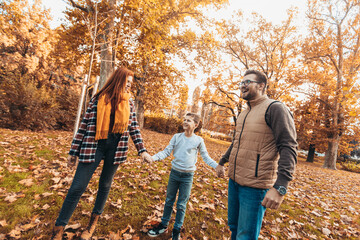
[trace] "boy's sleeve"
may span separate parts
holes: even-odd
[[[211,167],[213,167],[215,169],[218,165],[209,155],[208,153],[203,139],[201,137],[201,140],[199,148],[201,156],[204,162]]]
[[[153,155],[152,157],[154,161],[162,160],[168,157],[169,157],[173,150],[175,146],[176,142],[176,134],[175,134],[170,141],[168,146],[162,151],[157,153],[158,154]]]

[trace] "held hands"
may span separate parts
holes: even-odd
[[[224,177],[225,175],[225,171],[224,166],[219,165],[216,167],[216,171],[217,177]]]
[[[69,168],[73,168],[76,164],[77,160],[78,157],[76,156],[68,155],[67,160],[68,160],[67,164]]]
[[[280,195],[276,189],[275,188],[271,188],[266,194],[264,200],[262,201],[262,205],[267,208],[276,209],[278,209],[284,198],[284,196]]]
[[[152,157],[151,156],[148,152],[143,152],[139,155],[142,157],[142,160],[148,163],[152,163],[153,161]]]

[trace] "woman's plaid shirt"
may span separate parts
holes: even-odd
[[[69,154],[73,156],[79,156],[79,162],[88,163],[95,161],[95,154],[97,147],[97,141],[95,141],[96,128],[97,106],[98,101],[97,97],[93,97],[90,102],[85,115],[75,136],[72,142],[71,147]],[[119,164],[125,161],[127,157],[129,136],[129,133],[134,143],[139,155],[146,150],[144,146],[139,127],[136,117],[135,108],[133,103],[130,99],[130,114],[128,128],[122,135],[118,144],[114,160],[114,164]]]

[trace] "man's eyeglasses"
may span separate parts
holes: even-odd
[[[240,88],[242,86],[247,86],[251,84],[252,83],[262,83],[258,81],[249,80],[245,80],[239,83]]]

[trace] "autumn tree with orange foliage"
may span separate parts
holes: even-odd
[[[307,15],[310,24],[309,29],[310,33],[305,40],[303,46],[304,62],[306,75],[305,78],[310,90],[306,94],[312,97],[308,101],[318,101],[317,111],[310,110],[313,118],[319,120],[319,125],[312,128],[315,134],[314,139],[321,137],[321,142],[326,144],[324,168],[336,169],[336,162],[339,154],[339,150],[347,145],[342,139],[345,136],[354,135],[353,126],[357,124],[355,117],[359,111],[356,95],[359,91],[359,87],[356,83],[360,66],[360,1],[344,0],[335,2],[323,0],[310,0],[308,3],[308,10]]]
[[[35,81],[42,84],[45,75],[49,76],[47,71],[49,63],[49,57],[53,47],[54,38],[52,37],[53,33],[49,26],[50,16],[48,11],[43,9],[39,4],[30,5],[27,1],[22,1],[17,0],[13,1],[4,1],[0,6],[0,19],[1,27],[0,36],[1,57],[0,66],[2,74],[6,72],[18,72],[20,77],[28,75]]]
[[[12,1],[7,0],[0,3],[0,110],[0,125],[4,127],[23,129],[41,130],[57,128],[66,129],[73,125],[74,114],[68,113],[69,109],[73,110],[73,103],[77,98],[77,94],[70,89],[62,87],[64,84],[62,80],[53,76],[57,68],[53,60],[54,58],[53,51],[58,38],[56,32],[51,29],[49,25],[50,18],[49,11],[43,8],[40,1],[36,1],[32,4],[27,1],[14,0]]]
[[[217,22],[217,31],[221,38],[218,45],[218,50],[230,57],[231,62],[224,60],[223,63],[214,68],[207,81],[206,86],[217,90],[208,102],[215,104],[222,108],[226,109],[227,114],[221,114],[225,117],[232,117],[235,124],[237,116],[241,111],[243,103],[239,95],[239,83],[242,78],[242,74],[248,69],[255,69],[264,73],[269,78],[268,95],[272,98],[286,102],[294,101],[294,97],[290,95],[293,88],[300,84],[297,77],[298,65],[296,59],[299,49],[299,38],[296,34],[296,29],[293,25],[293,20],[296,13],[294,10],[288,10],[288,18],[279,25],[274,25],[259,15],[254,13],[251,20],[250,28],[244,32],[242,26],[243,17],[241,11],[237,12],[230,21]]]
[[[300,100],[293,103],[296,106],[293,111],[295,124],[296,125],[298,144],[299,142],[299,149],[308,149],[307,160],[309,162],[313,162],[315,155],[315,150],[319,152],[323,152],[326,150],[325,139],[321,131],[324,126],[320,124],[322,121],[322,116],[320,116],[321,110],[324,106],[321,100],[314,101],[311,99],[307,99],[305,100]],[[308,89],[308,94],[312,90]]]
[[[244,33],[241,28],[242,16],[242,12],[238,12],[231,21],[219,23],[219,28],[225,41],[222,47],[223,52],[230,56],[237,73],[235,79],[239,80],[240,75],[247,69],[254,69],[262,72],[268,77],[268,88],[267,93],[271,98],[288,102],[294,100],[290,95],[293,88],[298,85],[297,77],[298,65],[296,59],[299,52],[300,40],[301,40],[293,23],[296,13],[294,10],[288,10],[288,15],[287,19],[277,26],[267,21],[260,15],[254,13],[250,22],[250,28]]]
[[[210,130],[216,131],[217,129],[224,133],[229,133],[236,124],[236,119],[241,110],[243,102],[240,100],[240,96],[238,92],[237,93],[238,88],[234,82],[220,76],[216,77],[213,77],[210,82],[208,79],[207,86],[202,95],[202,100],[204,108],[203,111],[204,119],[204,126]],[[212,93],[209,88],[213,86],[213,84],[218,84],[222,87],[217,87]],[[236,89],[233,91],[227,91],[224,89]],[[216,126],[217,124],[223,127]]]
[[[229,135],[233,134],[234,123],[230,121],[231,117],[231,115],[229,115],[229,111],[225,108],[217,105],[213,103],[208,103],[205,108],[204,114],[205,120],[206,118],[205,124],[207,125],[202,125],[204,129]]]
[[[135,71],[134,94],[139,122],[142,126],[144,110],[162,107],[159,103],[169,104],[165,93],[179,86],[184,79],[182,74],[172,65],[171,61],[174,56],[185,57],[182,50],[191,49],[193,45],[200,38],[192,31],[181,26],[190,18],[202,21],[203,15],[201,11],[201,7],[212,5],[218,7],[228,1],[224,0],[213,1],[209,0],[194,1],[190,0],[178,1],[164,1],[136,0],[125,1],[115,4],[115,0],[107,1],[98,1],[98,36],[95,54],[101,61],[100,66],[94,66],[94,72],[100,71],[101,80],[103,69],[108,72],[116,66],[126,66]],[[81,1],[69,0],[70,5],[74,7],[66,12],[70,25],[65,27],[67,31],[74,33],[73,37],[80,43],[79,39],[86,39],[85,43],[72,47],[73,51],[78,51],[80,55],[88,54],[90,42],[88,27],[94,18],[95,11],[95,1]]]
[[[133,62],[132,67],[140,77],[136,84],[135,96],[140,125],[143,111],[147,109],[151,110],[161,107],[157,103],[160,98],[165,104],[164,92],[169,92],[173,88],[178,88],[184,80],[184,73],[178,71],[172,63],[172,59],[175,57],[182,59],[186,58],[185,52],[193,49],[193,45],[198,41],[201,36],[197,36],[194,31],[182,26],[191,18],[197,21],[202,21],[203,15],[201,11],[201,7],[213,5],[219,6],[227,1],[213,1],[203,0],[199,1],[185,0],[183,1],[169,1],[155,2],[151,1],[140,8],[141,16],[139,20],[144,21],[139,31],[139,35],[131,42],[133,46],[138,46],[133,51],[128,53],[123,61]]]

